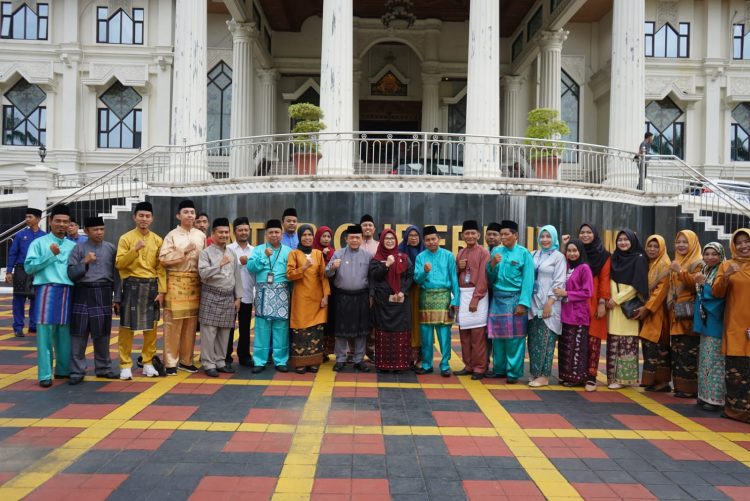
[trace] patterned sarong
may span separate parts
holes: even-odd
[[[559,340],[558,356],[559,364],[559,378],[563,381],[574,384],[580,384],[587,381],[589,360],[588,358],[589,338],[589,327],[584,325],[577,325],[563,324],[562,334]]]
[[[290,311],[290,295],[289,288],[287,283],[258,283],[256,286],[256,293],[254,305],[255,311],[255,316],[261,318],[268,320],[288,320]]]
[[[234,288],[224,290],[204,284],[201,289],[201,297],[199,315],[199,320],[201,325],[212,326],[222,328],[234,328],[236,314],[234,302]]]
[[[449,289],[421,289],[419,300],[419,320],[420,324],[433,325],[441,325],[445,324],[450,325],[454,323],[448,314],[451,298],[451,293]]]
[[[102,338],[110,335],[112,320],[112,308],[113,288],[111,283],[103,282],[102,283],[78,284],[73,288],[72,303],[72,316],[70,334],[74,336],[86,337],[90,333],[94,339]]]
[[[349,291],[341,289],[336,289],[336,294],[334,298],[336,312],[334,330],[336,337],[342,337],[351,338],[368,336],[371,330],[371,323],[369,301],[369,293],[368,289]]]
[[[520,292],[516,293],[501,293],[493,290],[492,300],[489,311],[488,321],[487,325],[488,329],[488,337],[491,339],[508,339],[525,337],[527,333],[528,315],[515,315],[515,311],[518,305],[520,297]]]
[[[696,394],[698,385],[698,361],[700,338],[698,335],[671,335],[671,351],[672,377],[675,391],[680,391],[687,394]]]
[[[726,356],[726,373],[725,377],[726,387],[726,401],[724,411],[725,415],[729,418],[750,423],[750,357],[742,356]]]
[[[158,285],[157,278],[141,278],[129,277],[123,281],[123,287],[122,300],[120,314],[120,325],[133,331],[142,331],[154,329],[154,325],[160,319],[160,311],[156,299],[158,292]]]
[[[714,405],[724,405],[726,389],[725,376],[726,371],[725,364],[725,358],[721,352],[722,339],[709,336],[700,336],[699,360],[698,381],[698,399],[702,402]]]
[[[171,318],[175,320],[187,318],[197,317],[199,312],[201,282],[198,272],[168,272],[167,277],[167,292],[165,298],[165,304],[164,308],[171,311]]]
[[[320,365],[323,361],[323,340],[325,324],[321,324],[301,329],[291,329],[291,334],[290,365],[296,368]]]
[[[622,336],[609,334],[607,342],[607,370],[608,384],[616,383],[623,385],[630,385],[638,383],[638,337],[634,336]]]
[[[70,320],[71,304],[71,287],[67,285],[57,284],[43,284],[35,286],[35,291],[36,299],[34,307],[34,319],[36,324],[62,325],[69,324]]]

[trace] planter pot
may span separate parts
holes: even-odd
[[[306,152],[304,153],[297,153],[293,154],[293,159],[296,173],[299,175],[312,175],[316,174],[318,161],[321,155],[311,152]]]
[[[550,179],[554,180],[558,179],[558,170],[560,162],[560,157],[544,157],[542,158],[535,159],[531,162],[535,172],[536,178],[541,179]]]

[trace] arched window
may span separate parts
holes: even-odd
[[[566,122],[570,130],[569,134],[561,138],[564,140],[574,142],[579,142],[580,104],[580,87],[563,69],[561,72],[561,119]],[[572,151],[566,149],[563,160],[565,162],[573,162],[577,161],[576,154]]]
[[[750,103],[741,103],[733,109],[731,114],[733,121],[731,125],[730,137],[731,141],[731,161],[750,161]]]
[[[646,57],[673,58],[689,58],[689,45],[690,23],[679,23],[679,30],[676,30],[671,24],[666,23],[657,31],[655,31],[655,22],[651,21],[645,23],[645,33],[644,44]]]
[[[36,12],[25,3],[13,12],[13,2],[0,2],[0,10],[2,17],[2,21],[0,29],[0,38],[7,39],[34,40],[46,40],[48,36],[49,7],[47,3],[36,3]]]
[[[22,79],[3,95],[8,104],[3,106],[3,145],[36,146],[46,143],[46,106],[41,106],[47,97],[42,89]]]
[[[144,13],[144,8],[132,8],[132,17],[127,14],[121,9],[117,10],[109,17],[109,7],[97,7],[97,42],[101,43],[135,45],[143,45],[143,39]]]
[[[212,141],[230,138],[231,132],[232,76],[232,69],[222,61],[213,68],[208,74],[208,86],[207,93],[208,97],[207,110],[207,137],[208,141]],[[228,150],[224,149],[220,149],[218,154],[225,155],[229,154]]]
[[[141,147],[142,119],[142,110],[135,107],[143,100],[140,94],[131,87],[127,87],[117,81],[99,97],[99,101],[107,107],[98,109],[98,148],[113,148],[136,149]]]
[[[650,153],[660,155],[674,155],[684,160],[684,130],[685,126],[684,121],[676,121],[683,116],[683,111],[668,97],[665,98],[659,101],[653,101],[646,106],[645,111],[646,119],[645,128],[645,132],[650,132],[654,134],[654,138],[652,143]]]

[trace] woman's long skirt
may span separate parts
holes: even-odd
[[[750,357],[742,356],[726,356],[726,400],[723,414],[732,419],[750,423]]]
[[[596,336],[590,335],[588,338],[588,373],[587,382],[592,383],[596,382],[598,374],[598,369],[600,361],[602,340]]]
[[[589,336],[589,327],[584,325],[577,325],[563,324],[563,328],[559,343],[558,362],[559,380],[574,384],[581,384],[587,381],[589,360],[588,358]]]
[[[290,364],[294,367],[306,367],[319,365],[323,362],[324,342],[325,324],[320,324],[308,328],[300,329],[291,329],[292,337],[291,335]]]
[[[554,352],[557,335],[553,331],[548,328],[543,319],[535,317],[529,321],[528,328],[528,344],[530,367],[530,374],[532,379],[540,377],[548,377],[551,375],[554,356]]]
[[[410,369],[413,365],[412,356],[411,335],[411,331],[390,332],[375,330],[375,350],[377,354],[376,365],[377,369],[384,370],[403,370]]]
[[[698,398],[701,402],[719,406],[724,405],[726,389],[725,376],[726,371],[725,364],[725,358],[722,354],[722,338],[707,336],[700,336],[699,362],[698,373]]]
[[[693,395],[697,393],[698,381],[698,356],[700,340],[700,336],[696,335],[673,335],[671,338],[671,353],[672,373],[674,385],[674,391]]]
[[[641,386],[659,386],[668,385],[671,380],[671,372],[669,334],[665,330],[657,343],[645,339],[641,339],[641,344],[643,356],[643,370],[641,380]]]
[[[634,385],[638,382],[638,336],[622,336],[609,334],[607,341],[607,374],[608,384]]]

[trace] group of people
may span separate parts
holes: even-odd
[[[504,378],[513,385],[523,376],[527,345],[531,388],[549,385],[557,346],[560,383],[595,391],[602,340],[607,342],[606,373],[610,390],[640,383],[648,391],[673,392],[676,397],[693,398],[706,410],[724,409],[725,416],[750,422],[750,252],[750,230],[742,229],[733,234],[729,261],[720,242],[701,246],[694,231],[680,230],[675,239],[675,258],[669,259],[665,239],[657,234],[645,238],[645,249],[633,230],[620,230],[613,253],[607,251],[594,224],[584,223],[572,239],[550,225],[540,228],[535,252],[519,244],[518,224],[509,220],[488,224],[482,246],[482,225],[471,219],[462,224],[463,246],[456,255],[440,247],[440,235],[434,226],[408,227],[400,238],[389,228],[375,238],[375,222],[369,214],[345,230],[345,247],[334,250],[332,229],[300,224],[294,207],[265,223],[265,242],[255,247],[249,243],[250,227],[247,217],[213,219],[210,235],[195,226],[206,214],[197,214],[193,201],[183,199],[176,210],[177,226],[163,239],[150,230],[154,217],[150,202],[137,203],[133,213],[134,229],[120,237],[117,247],[104,240],[104,222],[99,216],[85,219],[85,235],[76,244],[68,235],[71,214],[65,205],[54,206],[49,214],[49,235],[39,229],[41,211],[27,209],[27,227],[14,238],[6,279],[14,284],[14,332],[23,336],[25,300],[31,298],[30,331],[37,331],[39,385],[49,388],[54,377],[68,377],[70,385],[82,382],[86,372],[85,351],[89,335],[93,341],[97,377],[132,379],[132,335],[141,331],[144,344],[138,362],[145,377],[198,371],[193,358],[196,334],[200,330],[200,363],[208,377],[232,372],[236,322],[238,363],[258,374],[272,364],[277,371],[316,372],[329,355],[335,356],[333,370],[369,371],[365,356],[382,372],[413,370],[418,374],[433,374],[433,349],[436,336],[441,357],[438,369],[442,376],[450,377],[451,327],[458,324],[464,368],[455,375]],[[119,375],[112,370],[108,347],[113,312],[119,315]],[[163,362],[156,354],[157,325],[163,310],[164,328]],[[639,339],[643,355],[643,369],[639,379]],[[255,323],[252,353],[250,327],[254,311]]]

